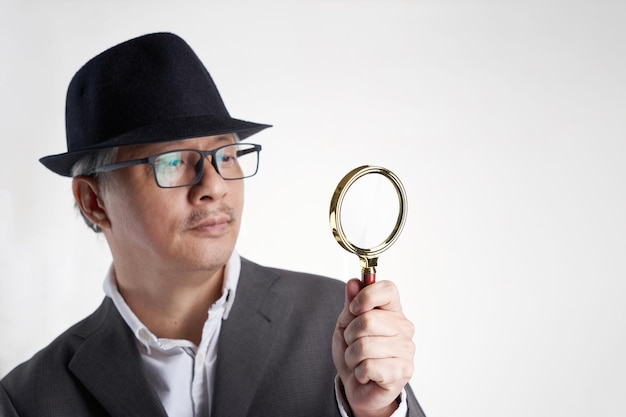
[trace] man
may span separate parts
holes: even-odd
[[[140,37],[115,46],[92,59],[76,73],[68,89],[66,119],[68,152],[40,159],[45,166],[60,175],[71,176],[75,201],[88,225],[105,236],[114,260],[103,285],[107,296],[100,307],[0,381],[0,411],[2,416],[237,416],[424,415],[407,384],[413,372],[413,327],[402,312],[397,290],[391,282],[380,282],[362,289],[356,279],[344,284],[336,280],[263,267],[239,257],[235,249],[243,207],[243,179],[256,174],[261,146],[242,140],[270,126],[231,118],[208,72],[188,45],[174,34],[160,33]]]

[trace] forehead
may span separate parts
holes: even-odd
[[[222,134],[224,135],[206,136],[145,145],[136,145],[120,147],[118,153],[118,160],[124,160],[134,158],[139,158],[177,149],[190,149],[207,150],[234,143],[236,142],[236,138],[234,134]]]

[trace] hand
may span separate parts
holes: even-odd
[[[414,326],[404,315],[401,308],[397,287],[391,281],[380,281],[361,289],[360,280],[352,279],[347,283],[344,308],[338,318],[332,341],[333,360],[343,384],[346,398],[354,416],[390,416],[397,407],[396,399],[413,374],[413,362],[415,347],[413,342]]]

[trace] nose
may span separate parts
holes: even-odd
[[[228,187],[226,182],[213,166],[210,155],[206,155],[203,165],[202,177],[198,183],[191,187],[190,196],[193,203],[196,203],[207,200],[218,200],[227,194]]]

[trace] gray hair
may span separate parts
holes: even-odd
[[[106,173],[93,173],[97,168],[114,163],[116,159],[118,151],[118,148],[110,148],[93,152],[83,157],[73,164],[71,171],[71,177],[82,176],[93,176],[101,187],[101,193],[106,187]],[[74,203],[75,207],[89,228],[98,233],[102,232],[101,228],[89,220],[80,209],[77,202]]]

